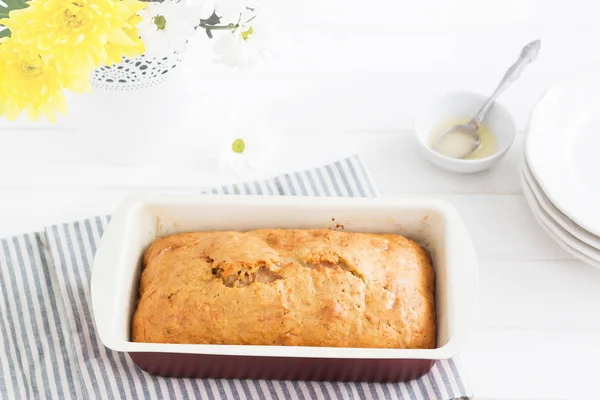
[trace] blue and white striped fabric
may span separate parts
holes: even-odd
[[[174,379],[153,377],[136,367],[127,355],[107,350],[97,337],[93,323],[89,287],[92,259],[110,217],[96,217],[87,220],[49,227],[43,232],[32,233],[2,240],[0,250],[0,399],[7,399],[241,399],[445,399],[468,398],[470,393],[456,360],[438,362],[429,374],[420,379],[406,383],[390,384],[277,381]],[[321,168],[282,175],[268,180],[229,185],[203,193],[373,197],[377,193],[367,171],[357,156]]]

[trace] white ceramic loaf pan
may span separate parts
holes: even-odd
[[[97,251],[91,281],[91,291],[95,324],[101,340],[108,349],[128,353],[136,364],[151,374],[177,377],[360,381],[401,381],[415,378],[428,372],[437,360],[451,358],[459,352],[460,345],[467,332],[477,295],[477,261],[468,232],[455,209],[446,202],[424,198],[376,199],[246,196],[217,196],[166,194],[140,194],[127,199],[114,214]],[[338,223],[347,231],[401,234],[415,240],[429,250],[435,270],[438,338],[436,349],[373,349],[276,346],[165,344],[135,343],[130,340],[131,322],[137,298],[142,256],[147,247],[158,237],[186,231],[237,230],[242,231],[260,228],[335,228]]]

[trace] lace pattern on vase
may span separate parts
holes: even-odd
[[[91,82],[92,87],[96,88],[112,90],[136,90],[160,84],[166,80],[170,72],[180,64],[183,57],[182,53],[173,53],[162,57],[149,57],[145,54],[132,58],[124,57],[121,62],[110,66],[103,66],[97,69],[92,73]]]

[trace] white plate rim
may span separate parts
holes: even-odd
[[[549,146],[543,144],[548,137],[548,132],[552,132],[552,113],[548,112],[552,109],[553,103],[560,100],[560,93],[587,79],[600,82],[600,65],[594,64],[581,69],[577,72],[562,79],[545,92],[535,105],[531,113],[525,136],[525,154],[529,164],[530,170],[542,190],[555,206],[574,222],[589,232],[595,234],[600,234],[600,213],[596,212],[597,204],[594,200],[582,194],[580,190],[573,186],[573,180],[564,169],[548,171],[548,166],[545,161],[553,156],[544,156],[544,151],[548,151]],[[565,191],[565,185],[572,185],[569,189]],[[597,103],[587,103],[588,107]],[[554,159],[556,165],[560,162]]]
[[[533,175],[526,159],[525,160],[522,165],[522,172],[529,188],[537,201],[537,203],[546,213],[550,218],[566,231],[582,242],[596,249],[600,250],[600,237],[589,232],[568,218],[564,213],[554,206],[554,205],[543,191]]]
[[[521,183],[524,196],[534,216],[538,223],[551,238],[562,248],[570,254],[580,260],[596,268],[600,269],[600,252],[597,253],[598,259],[593,258],[585,254],[569,244],[576,238],[572,238],[565,240],[556,231],[557,229],[560,233],[560,227],[554,225],[536,201],[523,173],[521,171]]]

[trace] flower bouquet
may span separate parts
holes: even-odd
[[[0,115],[12,120],[25,113],[29,119],[38,120],[42,114],[53,123],[58,112],[67,113],[66,91],[77,93],[90,92],[95,88],[126,90],[139,89],[163,82],[168,74],[180,63],[188,40],[201,30],[207,38],[216,40],[214,48],[217,62],[243,67],[254,63],[265,54],[262,46],[271,35],[267,16],[258,0],[206,0],[202,1],[168,0],[145,1],[139,0],[0,0]]]

